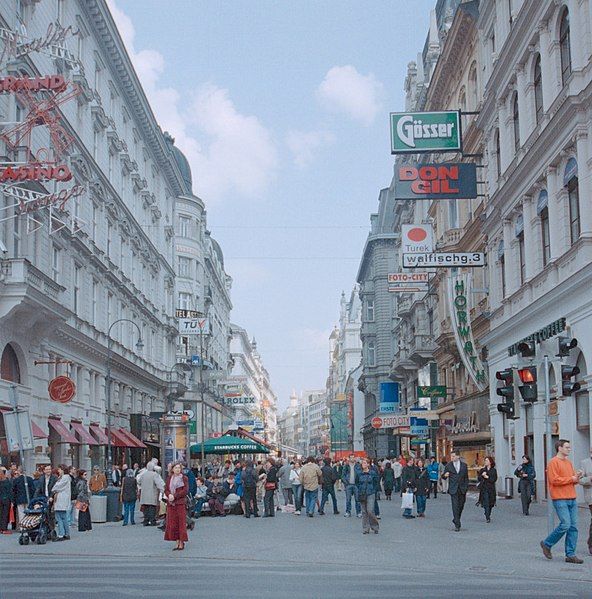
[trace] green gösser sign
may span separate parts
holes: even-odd
[[[447,152],[462,151],[462,137],[460,115],[461,111],[440,111],[436,112],[414,112],[390,113],[391,141],[391,154],[411,154],[431,152]]]

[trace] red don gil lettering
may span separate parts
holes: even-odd
[[[412,181],[411,187],[414,194],[427,194],[458,193],[459,189],[453,186],[455,181],[459,181],[459,171],[458,166],[454,165],[446,166],[437,166],[430,165],[417,168],[412,166],[404,166],[399,169],[399,179],[402,181]]]

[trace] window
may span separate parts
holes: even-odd
[[[65,24],[64,15],[64,8],[65,0],[57,0],[57,20],[61,26]]]
[[[96,279],[93,279],[92,284],[92,293],[91,316],[91,324],[96,325],[97,321],[97,313],[98,291],[98,287],[99,285]]]
[[[546,190],[541,190],[537,202],[537,213],[541,221],[541,240],[542,262],[544,268],[550,260],[550,233],[548,207],[548,195]]]
[[[458,208],[457,204],[455,200],[450,200],[448,206],[448,210],[449,228],[453,229],[458,227]]]
[[[506,290],[505,267],[505,262],[504,243],[502,239],[498,246],[497,254],[500,267],[501,288],[502,294],[502,300],[506,295]]]
[[[77,265],[74,266],[73,281],[73,312],[77,315],[79,315],[80,299],[81,272],[81,268]]]
[[[191,223],[191,219],[188,217],[180,216],[179,219],[179,233],[181,237],[189,237],[190,227]]]
[[[579,193],[578,176],[578,168],[577,161],[572,157],[568,162],[564,174],[564,185],[567,189],[569,214],[570,240],[572,245],[579,239],[581,227],[580,218]]]
[[[576,410],[576,425],[578,430],[590,431],[590,411],[589,394],[587,386],[584,379],[587,378],[587,371],[586,362],[583,354],[580,352],[576,365],[580,371],[575,380],[581,384],[581,391],[576,392],[575,398]]]
[[[507,0],[508,8],[508,12],[509,22],[510,28],[512,28],[514,20],[513,11],[513,1],[511,0]]]
[[[469,75],[469,80],[468,80],[470,103],[470,110],[476,110],[478,105],[478,100],[479,96],[478,92],[477,73],[476,63],[474,61],[470,68]]]
[[[374,342],[373,340],[368,342],[367,349],[367,365],[371,367],[375,366],[376,364],[376,353],[375,340]]]
[[[542,80],[541,63],[541,58],[539,53],[536,60],[534,70],[534,91],[535,113],[536,123],[539,124],[542,118],[543,114]]]
[[[178,296],[178,305],[179,309],[186,310],[192,310],[192,296],[188,293],[180,292]]]
[[[496,167],[497,177],[499,178],[501,174],[501,155],[500,142],[499,129],[496,130],[494,138],[495,147],[496,163]]]
[[[519,115],[518,96],[516,92],[513,97],[512,106],[513,127],[514,139],[514,146],[516,152],[520,149],[520,134]]]
[[[15,214],[13,221],[13,258],[18,258],[20,254],[20,246],[21,236],[20,229],[21,219],[19,215]]]
[[[92,207],[92,221],[91,225],[92,229],[92,238],[95,243],[96,243],[97,239],[98,229],[98,208],[93,202]]]
[[[368,299],[367,302],[367,308],[366,312],[367,320],[371,322],[375,320],[374,311],[374,300],[372,299]]]
[[[466,104],[466,94],[464,86],[459,93],[459,98],[458,103],[461,111],[465,112],[467,107]]]
[[[111,251],[112,241],[113,227],[110,221],[107,221],[107,242],[106,253],[108,258],[111,258]]]
[[[14,348],[9,344],[7,344],[4,349],[0,361],[0,378],[4,380],[19,384],[21,383],[20,370],[18,358]]]
[[[525,258],[524,235],[523,230],[517,237],[518,241],[519,260],[520,270],[520,284],[523,285],[525,281],[526,276],[525,275]]]
[[[93,157],[96,163],[97,160],[98,162],[99,146],[99,133],[96,129],[93,132]]]
[[[191,272],[192,260],[189,258],[180,256],[178,259],[178,274],[180,277],[189,278],[191,277]]]
[[[428,334],[429,334],[431,338],[434,334],[434,313],[432,309],[431,309],[427,311],[428,323]]]
[[[111,326],[110,325],[114,320],[113,316],[114,298],[112,293],[108,291],[107,300],[107,327]]]
[[[561,19],[559,35],[560,53],[561,63],[562,85],[564,85],[571,74],[572,70],[570,43],[570,34],[569,13],[567,8],[565,8]]]
[[[61,250],[53,244],[52,251],[52,265],[51,269],[52,273],[52,278],[55,282],[59,282],[60,269],[61,261]]]

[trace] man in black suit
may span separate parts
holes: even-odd
[[[35,497],[42,496],[46,497],[51,501],[53,487],[57,481],[57,477],[52,473],[52,469],[50,465],[46,465],[43,471],[43,475],[38,479],[37,484],[37,488],[35,493]]]
[[[456,532],[460,531],[461,525],[461,517],[465,502],[469,482],[467,465],[460,461],[460,456],[455,452],[451,452],[451,459],[446,466],[442,477],[448,479],[449,483],[448,491],[451,497],[452,504],[453,518]]]

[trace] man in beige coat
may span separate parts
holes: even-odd
[[[157,506],[159,505],[159,496],[164,490],[164,481],[158,472],[156,472],[154,463],[152,461],[147,464],[145,471],[137,477],[137,482],[140,489],[140,505],[143,510],[144,516],[143,526],[147,526],[151,525],[155,527],[156,523]]]
[[[583,477],[579,480],[584,489],[584,498],[586,503],[588,504],[591,516],[591,520],[587,544],[588,544],[589,553],[592,555],[592,446],[590,449],[590,457],[581,461],[581,469],[583,472]]]
[[[306,464],[301,468],[299,478],[304,490],[306,511],[308,517],[313,518],[315,506],[318,496],[318,491],[319,487],[322,483],[322,473],[320,468],[316,463],[314,457],[309,457]]]

